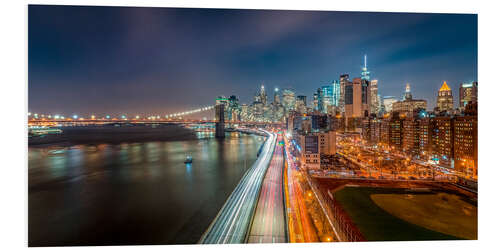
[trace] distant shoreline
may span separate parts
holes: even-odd
[[[96,126],[74,127],[66,127],[62,128],[63,134],[51,134],[43,136],[33,137],[28,137],[28,147],[71,146],[81,144],[99,144],[103,143],[114,144],[139,142],[156,141],[194,140],[197,139],[195,132],[189,129],[174,124],[162,125],[154,127],[150,126],[122,126],[118,127],[112,126]]]

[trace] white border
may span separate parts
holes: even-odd
[[[497,180],[500,176],[498,163],[494,157],[499,154],[496,146],[500,140],[497,130],[500,118],[498,99],[500,91],[498,52],[499,37],[498,32],[498,11],[492,0],[490,5],[484,1],[439,1],[435,0],[413,1],[371,1],[367,0],[321,1],[310,0],[306,1],[231,1],[227,0],[195,1],[122,0],[62,1],[52,0],[48,1],[11,1],[2,5],[0,18],[2,51],[1,56],[1,94],[0,99],[2,110],[0,114],[1,119],[0,154],[1,158],[0,186],[1,203],[0,224],[0,245],[3,249],[24,248],[27,243],[27,167],[26,130],[25,126],[27,109],[27,56],[26,52],[27,24],[27,4],[53,4],[76,5],[188,7],[219,8],[276,9],[320,10],[407,12],[460,13],[479,13],[479,94],[480,98],[479,133],[479,241],[415,242],[337,243],[331,245],[319,244],[235,245],[202,246],[203,249],[226,249],[230,248],[257,249],[269,249],[279,247],[307,249],[311,248],[318,249],[328,247],[339,249],[463,249],[494,248],[497,238],[498,212],[498,189]],[[202,249],[196,245],[184,245],[182,246],[168,246],[169,249]],[[125,247],[131,249],[144,248],[140,246]],[[149,248],[157,248],[166,246],[150,246]],[[118,247],[106,247],[111,250]]]

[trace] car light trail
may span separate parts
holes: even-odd
[[[275,148],[273,157],[263,182],[256,211],[252,223],[248,240],[249,243],[281,243],[286,242],[285,229],[285,220],[283,197],[283,146],[279,142]],[[278,136],[278,141],[281,142],[283,136]]]
[[[276,142],[276,134],[274,134],[264,131],[268,136],[264,146],[262,152],[257,160],[245,174],[225,203],[214,220],[206,231],[202,236],[198,243],[205,244],[244,243],[249,229],[251,220],[254,213],[259,194],[264,176],[267,170],[275,148]]]

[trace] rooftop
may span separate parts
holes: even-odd
[[[445,80],[439,91],[451,91],[451,90],[447,84]]]

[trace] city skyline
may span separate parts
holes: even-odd
[[[463,82],[477,81],[477,15],[340,12],[192,9],[49,6],[33,6],[29,6],[29,110],[42,113],[72,113],[87,114],[94,112],[116,114],[125,111],[131,114],[148,112],[164,114],[213,104],[215,95],[237,95],[241,103],[250,103],[260,84],[264,84],[269,94],[276,86],[280,89],[291,87],[296,90],[296,95],[305,95],[311,101],[314,90],[337,79],[346,72],[351,78],[361,77],[364,54],[368,55],[367,67],[372,79],[378,79],[380,96],[401,96],[408,81],[412,86],[413,96],[428,101],[429,109],[435,106],[437,92],[444,80],[449,84],[457,105],[459,85]],[[146,25],[146,29],[123,28],[130,22]],[[236,35],[227,32],[238,25],[244,29]],[[264,18],[276,25],[264,26],[256,17]],[[185,46],[180,44],[183,39],[196,39]],[[232,24],[223,23],[221,16],[233,20]],[[175,90],[189,94],[183,95],[168,95]],[[207,26],[214,32],[200,31],[201,26]],[[383,28],[397,17],[399,23]],[[62,24],[55,19],[62,17],[70,18]],[[179,17],[175,23],[168,22],[171,16]],[[202,42],[213,51],[204,50],[200,47]],[[408,31],[409,27],[423,31],[415,33]],[[369,23],[376,19],[379,30]],[[455,39],[459,33],[463,33],[463,39]],[[338,27],[340,18],[346,23]],[[464,24],[446,26],[450,22]],[[177,34],[176,39],[169,39],[172,34]],[[333,30],[325,35],[323,30]],[[86,20],[91,14],[93,21]],[[301,58],[300,63],[292,58]],[[392,44],[385,48],[382,44]],[[329,55],[336,60],[328,60]],[[461,60],[450,60],[455,57]]]
[[[478,240],[478,135],[477,14],[400,13],[180,8],[28,5],[28,88],[27,133],[27,243],[28,247],[79,246],[346,242],[385,241]]]

